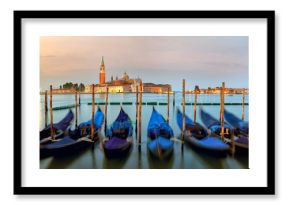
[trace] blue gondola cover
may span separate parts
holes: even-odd
[[[130,118],[126,112],[125,113],[122,107],[117,118],[110,127],[107,133],[107,137],[112,138],[112,137],[127,138],[128,136],[132,136],[133,132],[133,128],[131,119]]]
[[[153,138],[157,138],[155,137],[162,136],[167,138],[171,138],[174,134],[172,129],[168,124],[162,115],[156,111],[154,107],[149,121],[147,130],[148,136],[148,137]]]

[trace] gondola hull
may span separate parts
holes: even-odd
[[[248,155],[249,151],[249,138],[245,136],[239,136],[238,138],[237,136],[234,142],[235,149],[235,153],[241,155]],[[231,140],[229,139],[225,139],[225,141],[226,143],[231,144]]]
[[[172,128],[169,125],[161,114],[156,111],[154,107],[148,124],[147,132],[148,134],[148,139],[150,139],[147,144],[147,147],[149,152],[152,157],[156,159],[163,160],[167,159],[172,155],[174,148],[174,142],[169,139],[174,136]]]
[[[72,121],[74,116],[72,111],[70,109],[69,112],[67,114],[60,122],[56,123],[53,124],[53,129],[55,133],[57,138],[59,139],[59,138],[63,137],[64,132],[70,127]],[[50,125],[49,125],[44,128],[44,129],[40,131],[40,140],[42,140],[46,141],[51,135]]]
[[[201,113],[201,118],[203,122],[211,131],[213,135],[220,136],[221,130],[221,126],[220,122],[202,109],[201,108],[200,115]],[[235,152],[239,154],[247,154],[248,152],[248,141],[247,137],[239,135],[240,136],[234,136]],[[233,128],[229,126],[229,125],[225,123],[225,132],[224,139],[227,144],[231,144],[231,133]]]
[[[153,157],[160,160],[165,160],[170,158],[170,157],[173,153],[174,148],[174,144],[171,140],[164,137],[158,137],[148,142],[147,145],[149,152],[151,155]]]
[[[82,123],[74,130],[73,131],[69,131],[69,136],[65,136],[65,137],[60,139],[56,138],[52,140],[53,139],[51,139],[45,143],[40,144],[40,158],[44,158],[50,156],[62,157],[76,153],[94,145],[94,142],[98,140],[98,132],[102,125],[104,117],[104,115],[100,109],[99,107],[98,110],[95,114],[94,117],[94,136],[95,137],[91,138],[91,120],[87,121],[89,122]]]
[[[47,137],[41,139],[40,141],[40,145],[44,145],[50,143],[51,143],[51,142],[53,139],[50,135],[50,130],[48,135],[47,133]],[[55,134],[54,139],[59,140],[60,139],[64,137],[64,132],[61,130],[55,130],[56,133]]]
[[[210,130],[212,134],[219,135],[220,137],[221,133],[221,123],[215,118],[213,116],[206,112],[202,109],[200,109],[200,113],[201,119],[204,125]],[[231,127],[226,123],[224,123],[224,135],[226,138],[230,138],[231,132]]]
[[[185,136],[185,142],[189,145],[193,147],[195,149],[202,152],[206,152],[208,154],[216,156],[226,156],[228,153],[230,148],[228,144],[223,143],[223,141],[218,138],[214,136],[208,136],[202,139],[198,139],[193,136],[189,134],[188,134],[186,135]]]
[[[121,108],[121,109],[118,116],[109,129],[108,129],[106,138],[102,140],[102,145],[105,156],[109,159],[123,158],[124,157],[128,155],[131,149],[133,142],[133,137],[132,139],[133,131],[133,127],[132,122],[130,118],[126,112]]]
[[[114,137],[115,138],[108,139],[104,139],[102,143],[102,144],[104,151],[106,157],[110,159],[116,159],[124,157],[128,155],[131,150],[132,146],[132,137],[125,139]]]
[[[235,134],[237,135],[241,135],[247,137],[248,137],[249,129],[249,123],[246,121],[244,121],[233,114],[226,110],[225,111],[224,113],[226,121],[230,124],[235,128]]]
[[[160,136],[164,137],[169,139],[169,138],[173,137],[173,131],[172,129],[162,115],[156,111],[154,107],[148,124],[147,132],[147,136],[151,139],[154,139]]]
[[[222,156],[226,155],[229,150],[229,146],[225,143],[219,138],[215,136],[208,135],[204,127],[203,127],[198,123],[194,123],[186,114],[185,117],[185,129],[186,127],[185,136],[185,142],[194,148],[198,150],[207,152],[208,154],[212,154],[216,156],[218,155]],[[182,114],[179,109],[177,112],[177,122],[179,126],[180,129],[182,129]]]
[[[51,156],[58,157],[67,157],[65,156],[76,154],[94,145],[95,141],[91,140],[89,136],[81,138],[77,140],[75,140],[68,136],[67,136],[62,139],[58,141],[53,142],[50,144],[45,145],[41,145],[40,150],[40,158],[43,158]]]

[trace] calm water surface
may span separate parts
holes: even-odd
[[[147,128],[153,106],[149,105],[143,105],[142,110],[142,141],[141,150],[138,150],[138,146],[134,144],[132,151],[126,158],[119,160],[108,160],[104,155],[100,143],[96,143],[93,149],[89,149],[77,154],[63,158],[57,158],[51,157],[40,160],[40,168],[59,169],[117,169],[121,168],[126,169],[134,169],[139,168],[146,169],[150,168],[191,169],[244,169],[248,168],[248,157],[242,156],[237,156],[215,157],[193,149],[185,144],[182,152],[180,143],[176,140],[174,144],[174,153],[171,159],[165,162],[156,161],[151,158],[147,151]],[[109,102],[133,102],[133,105],[122,105],[123,109],[128,113],[132,121],[135,130],[136,111],[135,100],[135,94],[109,94]],[[176,122],[176,109],[181,107],[181,93],[175,93],[175,107],[173,107],[173,95],[170,96],[170,119],[169,124],[173,129],[175,138],[180,138],[181,132]],[[91,94],[81,94],[81,104],[78,110],[78,123],[91,119],[91,105],[87,105],[91,100]],[[67,94],[65,95],[53,95],[53,107],[55,107],[74,104],[75,96]],[[167,102],[167,94],[143,94],[143,102]],[[120,110],[120,105],[108,105],[108,127],[115,120]],[[203,103],[210,102],[215,103],[219,103],[219,95],[208,95],[202,94],[198,96],[198,102]],[[65,109],[63,110],[57,110],[53,111],[53,117],[55,123],[63,118],[69,110]],[[203,108],[214,116],[219,120],[219,106],[203,106]],[[241,95],[226,96],[225,97],[225,103],[236,102],[234,103],[241,103],[242,99]],[[44,96],[41,96],[40,125],[40,130],[44,128]],[[227,105],[225,108],[238,116],[241,116],[242,106],[231,106]],[[158,105],[154,107],[166,118],[167,114],[167,105]],[[186,114],[193,119],[193,105],[186,105]],[[105,95],[95,94],[95,102],[105,102]],[[186,97],[186,102],[194,102],[194,95],[189,93]],[[199,110],[200,106],[197,106],[197,121],[202,124],[199,114]],[[248,120],[248,106],[245,106],[245,120]],[[99,133],[100,137],[104,137],[104,125],[102,129]],[[71,129],[74,129],[75,124],[73,120]],[[245,102],[248,102],[248,96],[245,96]],[[134,132],[134,142],[136,142],[136,136]],[[99,107],[104,111],[104,105]],[[71,111],[75,112],[74,107]]]

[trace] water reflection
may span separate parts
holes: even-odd
[[[103,159],[102,157],[103,168],[106,169],[122,169],[126,163],[129,158],[129,157],[132,153],[132,147],[128,154],[119,159],[109,159],[104,155]],[[102,149],[103,154],[104,154],[104,150]]]
[[[47,168],[52,169],[64,169],[69,168],[74,161],[79,157],[77,154],[72,154],[72,155],[64,157],[53,157]]]
[[[161,160],[159,160],[155,158],[148,152],[147,151],[147,156],[149,160],[148,159],[149,164],[149,168],[152,169],[171,169],[173,167],[173,163],[175,159],[174,160],[175,156],[174,158],[174,154],[173,152],[172,156],[167,159]]]
[[[123,168],[125,164],[129,157],[129,155],[126,156],[120,159],[108,159],[105,157],[103,157],[103,168],[106,169],[119,169]]]

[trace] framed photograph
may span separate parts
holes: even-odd
[[[14,194],[148,194],[152,195],[161,194],[275,194],[275,46],[275,11],[14,11]]]

